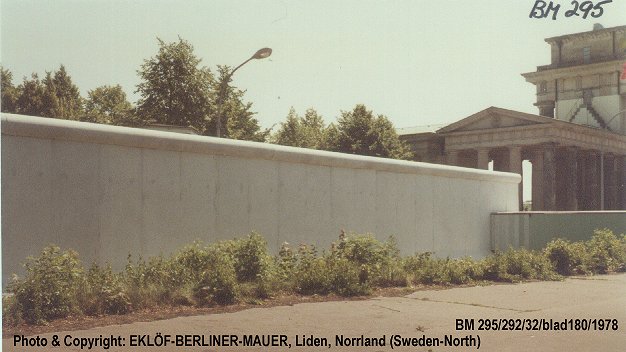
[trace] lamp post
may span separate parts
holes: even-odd
[[[600,209],[605,210],[605,192],[604,169],[604,145],[605,141],[603,138],[601,146],[600,175],[601,180],[600,181]],[[626,111],[626,109],[623,109],[610,118],[603,129],[607,132],[611,122],[620,115]]]
[[[218,138],[221,137],[221,126],[223,110],[223,105],[226,99],[227,91],[227,86],[234,73],[241,67],[250,61],[254,59],[262,59],[266,58],[270,56],[272,52],[272,48],[263,48],[258,50],[255,54],[239,65],[226,75],[220,85],[218,94],[218,111],[216,127],[216,134]]]

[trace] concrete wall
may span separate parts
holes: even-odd
[[[578,212],[526,212],[496,213],[491,215],[491,221],[492,249],[502,251],[510,247],[517,248],[524,247],[530,249],[543,249],[547,243],[556,238],[563,238],[572,241],[580,241],[590,239],[595,229],[607,228],[618,234],[626,234],[626,211],[580,211]]]
[[[4,278],[20,270],[18,264],[50,243],[77,250],[85,261],[110,261],[116,269],[124,265],[128,253],[145,255],[167,254],[197,239],[207,242],[245,235],[254,230],[265,236],[274,252],[284,240],[294,244],[303,242],[326,247],[338,236],[340,229],[361,233],[373,233],[382,239],[395,234],[403,252],[432,251],[441,256],[483,256],[490,252],[489,214],[498,211],[511,211],[517,208],[519,175],[301,149],[266,144],[24,116],[2,114],[2,258]]]

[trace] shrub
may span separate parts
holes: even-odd
[[[370,293],[370,287],[368,282],[364,278],[363,274],[367,269],[361,265],[361,266],[344,258],[330,256],[326,256],[325,260],[329,277],[328,287],[329,291],[336,293],[343,296],[347,296],[364,295]]]
[[[484,262],[480,261],[476,261],[471,258],[467,257],[462,259],[447,260],[445,264],[446,281],[452,284],[458,285],[471,283],[482,279],[484,274]]]
[[[615,271],[623,270],[626,265],[626,246],[624,240],[621,241],[610,229],[603,229],[601,230],[596,230],[590,240],[586,242],[586,246],[589,253],[589,267],[592,272],[597,273],[605,273]]]
[[[334,246],[333,254],[361,267],[359,275],[362,284],[368,284],[379,286],[406,286],[407,280],[407,276],[403,269],[398,247],[394,237],[390,237],[386,242],[380,242],[371,235],[353,235],[347,236],[343,231],[340,235],[338,244]]]
[[[178,267],[181,269],[182,281],[189,283],[195,283],[199,282],[210,261],[209,255],[205,247],[203,249],[201,242],[194,242],[193,244],[185,247],[176,254],[174,258],[174,267]]]
[[[22,322],[22,316],[19,305],[16,300],[15,295],[3,295],[2,300],[2,311],[3,321],[9,325],[16,325]]]
[[[15,294],[15,301],[20,314],[20,318],[29,323],[40,324],[52,319],[66,317],[72,313],[77,312],[78,308],[77,294],[84,281],[84,272],[76,252],[71,250],[62,252],[58,246],[47,246],[37,258],[30,257],[25,265],[26,271],[26,276],[23,280],[15,277],[8,287],[8,291]]]
[[[303,294],[326,294],[330,292],[330,273],[325,259],[317,256],[317,252],[314,246],[301,245],[298,250],[297,258],[297,262],[294,269],[295,287],[296,291]]]
[[[271,261],[271,257],[267,252],[267,244],[263,237],[253,232],[246,238],[234,241],[234,246],[232,246],[234,258],[234,264],[237,275],[237,279],[242,282],[255,281],[259,279],[269,267]]]
[[[133,307],[144,308],[155,306],[161,304],[169,304],[179,299],[175,293],[180,289],[184,279],[183,270],[177,269],[172,260],[168,260],[161,256],[151,257],[147,263],[140,257],[136,263],[133,263],[130,257],[125,269],[124,276],[124,280],[128,290],[128,296]]]
[[[583,274],[588,273],[589,256],[584,243],[580,242],[576,242],[572,243],[563,239],[555,239],[547,244],[544,253],[551,262],[556,272],[562,275]]]
[[[405,270],[411,274],[413,282],[427,285],[434,284],[444,285],[455,284],[467,284],[483,278],[484,266],[483,262],[473,260],[472,258],[450,259],[451,258],[443,259],[433,258],[431,252],[427,252],[405,258]]]
[[[97,264],[93,264],[87,273],[85,282],[81,292],[80,305],[83,312],[90,315],[111,314],[124,314],[130,311],[132,307],[130,300],[124,290],[121,275],[113,273],[109,264],[104,268],[100,268]]]
[[[407,257],[405,260],[404,268],[412,277],[412,282],[429,285],[445,283],[446,281],[443,269],[443,260],[439,259],[433,258],[431,252],[426,252]]]
[[[544,280],[553,280],[559,278],[554,271],[551,263],[548,258],[540,253],[522,248],[516,250],[510,249],[503,253],[497,253],[484,259],[484,278],[489,280],[496,281],[518,282],[518,281],[535,279]]]
[[[140,257],[135,263],[129,256],[125,270],[117,274],[108,266],[94,265],[85,273],[74,251],[62,252],[57,246],[46,247],[38,258],[29,258],[25,265],[27,273],[24,279],[14,278],[7,288],[12,295],[3,298],[3,312],[6,322],[14,324],[24,321],[31,323],[42,323],[50,319],[66,317],[73,313],[93,314],[123,314],[132,310],[159,305],[192,305],[206,306],[231,304],[241,299],[254,302],[260,298],[266,298],[277,292],[297,292],[303,294],[325,294],[334,293],[345,296],[368,294],[373,287],[404,286],[410,283],[449,285],[467,284],[479,280],[507,281],[559,279],[558,274],[603,273],[626,269],[626,236],[618,237],[607,229],[595,231],[591,240],[583,242],[570,242],[560,239],[550,242],[542,253],[520,249],[497,253],[479,261],[470,258],[452,259],[434,258],[430,252],[401,258],[394,238],[381,242],[370,235],[346,235],[343,231],[329,252],[318,253],[314,246],[301,245],[296,252],[284,242],[277,256],[268,255],[266,243],[260,235],[253,233],[242,239],[218,242],[207,246],[195,243],[182,249],[171,257],[155,256],[146,261]]]
[[[212,246],[207,248],[208,261],[208,265],[205,271],[203,272],[199,282],[193,288],[194,297],[198,305],[211,305],[218,304],[222,305],[231,304],[237,301],[237,276],[232,256],[227,252],[221,250],[220,246]]]

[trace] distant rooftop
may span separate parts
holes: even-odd
[[[554,37],[546,38],[545,41],[549,43],[580,36],[595,35],[603,33],[607,33],[615,31],[619,31],[626,30],[626,25],[606,28],[596,23],[593,30],[589,31],[575,33],[558,36]]]
[[[431,125],[426,125],[410,127],[401,128],[397,128],[396,131],[398,135],[406,135],[424,133],[433,133],[442,128],[448,125],[449,124],[429,124]]]

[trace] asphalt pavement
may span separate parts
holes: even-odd
[[[32,336],[14,346],[14,339],[3,339],[3,350],[10,351],[70,350],[75,351],[349,351],[471,351],[626,351],[626,274],[578,277],[556,282],[534,282],[421,291],[402,297],[379,297],[358,301],[340,301],[300,304],[267,308],[255,308],[234,313],[214,314],[94,328],[88,330],[42,334],[39,343],[46,339],[47,347],[22,347],[20,343],[34,344],[38,336]],[[55,341],[59,343],[58,348],[51,345]]]

